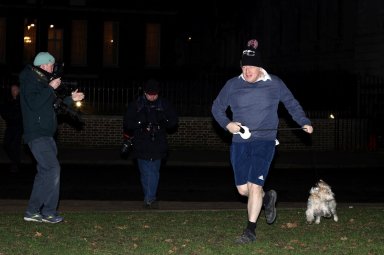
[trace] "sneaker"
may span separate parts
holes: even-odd
[[[143,206],[144,209],[151,209],[151,204],[149,203],[144,203]]]
[[[153,209],[159,209],[159,203],[156,199],[155,201],[151,202],[150,206],[152,210]]]
[[[256,235],[249,230],[250,229],[245,229],[242,234],[241,236],[236,239],[236,243],[240,244],[244,244],[248,243],[253,242],[256,240]]]
[[[53,223],[53,224],[61,222],[64,220],[63,217],[62,217],[58,215],[49,215],[47,216],[43,216],[42,218],[42,222],[47,223]]]
[[[155,200],[151,202],[148,202],[144,203],[144,209],[159,209],[159,202]]]
[[[277,198],[277,194],[276,191],[272,190],[271,190],[267,192],[266,191],[263,201],[265,215],[267,223],[270,224],[274,223],[274,222],[276,218],[276,208],[275,206]]]
[[[24,221],[33,222],[42,222],[42,217],[40,213],[32,213],[26,212],[24,216]]]

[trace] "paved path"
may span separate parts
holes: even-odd
[[[273,187],[280,187],[281,198],[292,190],[284,186],[292,172],[296,171],[294,178],[301,178],[306,169],[313,169],[314,177],[320,176],[322,171],[330,168],[341,169],[328,177],[336,179],[336,173],[344,174],[350,176],[349,168],[361,169],[359,176],[364,176],[366,169],[377,168],[377,171],[368,172],[371,180],[377,180],[376,186],[381,180],[379,175],[384,166],[384,152],[317,152],[309,151],[281,152],[277,151],[272,168],[271,176],[275,173],[276,177],[270,178],[276,180]],[[64,165],[90,166],[94,165],[108,169],[115,167],[132,166],[132,159],[120,159],[119,148],[99,149],[73,148],[59,148],[59,160]],[[167,162],[167,166],[177,168],[194,168],[198,169],[210,167],[219,168],[230,168],[228,151],[177,150],[170,151],[170,156]],[[60,211],[129,211],[142,210],[142,201],[108,201],[63,199],[60,204]],[[161,210],[206,210],[229,209],[245,209],[245,204],[237,201],[222,202],[218,201],[184,201],[180,198],[180,201],[161,201]],[[358,197],[356,192],[370,189],[370,193],[366,197],[372,196],[373,192],[383,195],[383,188],[377,191],[377,187],[365,182],[350,183],[351,179],[346,179],[344,185],[336,186],[339,190],[345,190],[350,186],[359,184],[358,188],[345,197],[345,201],[354,201],[349,198]],[[0,198],[0,211],[5,212],[10,211],[23,212],[27,203],[25,194],[23,199],[10,199]],[[305,197],[307,197],[307,190],[313,183],[297,181],[295,188],[302,189],[299,199],[291,199],[291,201],[302,201],[298,203],[286,202],[279,203],[279,207],[305,208]],[[9,162],[3,150],[0,148],[0,173],[6,171],[6,167]],[[28,153],[23,153],[23,164],[30,165],[28,169],[33,167],[33,162]],[[365,203],[361,205],[383,206],[383,199],[379,199],[377,203]],[[232,187],[232,177],[228,177],[226,183],[221,186]],[[30,176],[27,183],[18,185],[30,185],[34,177]],[[210,190],[201,190],[200,194],[206,194]],[[197,192],[186,190],[182,186],[182,192]],[[347,207],[352,204],[343,202]],[[176,192],[175,188],[168,192]],[[78,171],[85,169],[80,167]],[[12,192],[17,188],[13,187]],[[2,180],[7,184],[7,180]],[[1,189],[5,189],[3,184]],[[68,181],[67,183],[74,184]],[[275,171],[282,170],[288,171]]]
[[[117,212],[140,211],[148,211],[147,209],[143,209],[141,201],[109,201],[87,200],[61,200],[60,202],[59,211],[64,212]],[[192,211],[211,210],[246,210],[246,204],[239,202],[194,202],[172,201],[160,201],[160,206],[159,210],[150,210],[153,211],[187,211],[194,210]],[[28,200],[12,200],[0,199],[1,212],[10,213],[24,213]],[[384,208],[384,203],[342,203],[338,204],[338,208],[345,207],[351,208],[362,207],[367,207]],[[300,209],[305,210],[307,203],[279,202],[276,208],[287,209]]]
[[[277,150],[272,167],[280,169],[285,168],[349,168],[384,167],[384,151],[368,152],[321,151],[313,151],[309,150],[303,151],[281,151]],[[132,160],[128,159],[121,159],[119,152],[119,148],[75,148],[59,147],[59,159],[62,164],[78,164],[93,165],[97,164],[104,165],[132,165]],[[170,151],[167,165],[172,166],[192,166],[199,167],[203,166],[222,167],[230,166],[229,158],[229,154],[226,150],[220,151],[184,149]],[[25,164],[32,162],[30,154],[24,148],[22,159]],[[6,163],[10,161],[1,147],[0,150],[0,163]]]

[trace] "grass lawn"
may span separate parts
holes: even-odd
[[[234,242],[235,238],[241,234],[246,222],[246,210],[190,211],[161,211],[103,212],[72,212],[62,213],[65,219],[63,223],[55,224],[24,222],[21,214],[11,213],[0,213],[0,255],[21,255],[68,254],[75,255],[98,254],[102,255],[117,254],[187,254],[195,255],[204,254],[295,254],[334,254],[379,255],[384,254],[384,208],[366,207],[339,207],[338,211],[339,221],[335,222],[331,219],[323,219],[319,225],[305,223],[305,208],[278,208],[278,217],[274,225],[267,225],[262,212],[257,228],[257,241],[251,244],[239,245]]]

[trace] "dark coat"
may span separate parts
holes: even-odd
[[[20,99],[23,119],[24,133],[24,141],[27,143],[37,138],[45,136],[52,137],[55,135],[57,128],[57,120],[56,113],[53,106],[56,99],[56,95],[53,88],[49,84],[49,80],[44,73],[43,73],[37,68],[30,65],[27,65],[19,75],[20,85]],[[67,97],[65,100],[67,103],[72,101],[71,97]]]
[[[18,95],[16,98],[12,98],[3,105],[1,106],[0,111],[1,117],[5,120],[7,128],[11,128],[22,129],[22,116],[20,104],[20,98]]]
[[[123,123],[124,132],[133,136],[133,157],[137,158],[150,160],[161,159],[166,157],[168,149],[167,132],[171,129],[176,128],[178,123],[178,116],[173,106],[167,99],[159,97],[156,101],[152,102],[148,101],[144,95],[128,105],[124,118]]]

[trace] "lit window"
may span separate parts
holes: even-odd
[[[36,20],[32,20],[26,19],[24,21],[24,42],[23,55],[23,59],[24,63],[28,63],[32,62],[36,54]]]
[[[146,47],[145,58],[146,62],[145,62],[147,67],[159,67],[160,65],[160,24],[147,24],[146,29]]]
[[[108,21],[104,23],[104,30],[103,51],[103,65],[108,67],[109,66],[118,66],[118,52],[119,46],[118,42],[119,35],[118,30],[119,32],[119,23],[117,22],[112,22]]]
[[[83,20],[76,20],[72,21],[72,27],[71,48],[71,64],[73,65],[84,66],[87,64],[87,21]]]
[[[56,28],[52,23],[49,27],[48,32],[48,52],[50,52],[55,58],[57,63],[63,61],[63,29]]]

